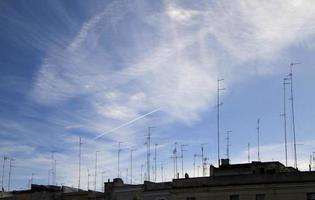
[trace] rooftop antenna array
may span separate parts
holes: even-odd
[[[287,118],[286,109],[286,85],[290,83],[286,82],[290,79],[287,78],[284,78],[283,81],[283,114],[282,114],[284,122],[284,138],[285,142],[284,140],[285,152],[285,160],[286,166],[288,166],[288,162],[287,155],[288,155],[287,150],[287,120],[286,116]]]
[[[223,104],[220,100],[220,91],[225,90],[225,88],[221,88],[220,86],[220,82],[224,81],[224,79],[218,79],[217,82],[217,152],[218,166],[220,166],[220,106],[224,105]]]
[[[158,144],[155,144],[154,153],[154,182],[156,182],[157,170],[157,148]]]
[[[117,177],[120,178],[120,154],[122,150],[121,147],[121,143],[123,142],[118,142],[117,158]]]
[[[229,150],[230,146],[230,133],[233,131],[229,130],[227,131],[226,132],[227,135],[226,140],[227,141],[226,148],[226,154],[228,160],[230,156],[230,148]]]
[[[147,141],[146,140],[147,150],[147,180],[150,181],[150,157],[151,153],[150,149],[151,135],[151,130],[156,127],[148,127],[148,133],[146,137]]]
[[[81,137],[79,137],[79,172],[78,185],[78,189],[80,189],[81,185],[81,152],[82,144]]]
[[[180,149],[181,147],[181,157],[180,155],[181,159],[181,166],[182,178],[184,178],[184,151],[187,151],[183,148],[189,145],[185,144],[181,144]]]
[[[96,191],[97,176],[97,167],[98,155],[99,151],[96,151],[95,154],[95,167],[94,182],[94,191]]]
[[[259,162],[260,160],[260,119],[257,119],[257,129],[256,127],[257,133],[257,143],[258,141],[257,150],[257,158]]]
[[[295,122],[295,118],[294,105],[294,101],[293,84],[293,66],[295,65],[302,64],[300,63],[290,63],[290,74],[288,75],[290,82],[290,86],[291,96],[290,101],[291,99],[291,104],[292,120],[293,137],[294,141],[294,166],[297,170],[297,154],[296,145],[297,147],[296,141],[296,137]]]

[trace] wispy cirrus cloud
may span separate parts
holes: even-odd
[[[139,146],[139,154],[144,153],[143,144],[144,128],[154,120],[154,125],[165,126],[178,123],[189,125],[199,121],[201,114],[214,105],[217,78],[225,77],[227,86],[240,80],[245,80],[253,75],[264,75],[279,70],[271,64],[291,46],[299,45],[299,42],[313,40],[315,15],[313,11],[315,3],[310,1],[228,1],[212,2],[206,1],[185,3],[177,1],[171,2],[165,1],[152,4],[141,0],[132,3],[125,0],[116,0],[107,5],[88,20],[83,22],[77,33],[71,38],[62,36],[49,42],[49,47],[36,73],[31,95],[31,102],[48,109],[47,120],[59,128],[42,133],[46,126],[41,129],[42,137],[54,138],[51,143],[65,147],[57,156],[61,164],[60,178],[69,185],[76,184],[77,164],[68,158],[77,158],[77,136],[82,136],[86,142],[83,158],[85,170],[93,168],[95,150],[102,150],[101,166],[113,165],[112,157],[116,156],[116,141],[124,141],[126,147]],[[112,130],[142,116],[157,108],[161,108],[159,111],[117,131]],[[35,154],[40,159],[33,162],[49,164],[49,157],[41,154]],[[95,141],[90,140],[98,135],[109,132],[105,137]],[[161,133],[158,137],[174,138],[178,136],[166,136]],[[122,159],[127,163],[129,157],[125,155]],[[141,159],[137,159],[137,167],[142,163]],[[113,178],[116,173],[113,169],[110,173]],[[36,143],[41,144],[43,140],[37,139]],[[257,66],[252,66],[250,62],[256,62]],[[18,127],[20,132],[26,127]],[[87,177],[85,173],[84,178],[85,185]],[[163,156],[168,157],[166,150]]]

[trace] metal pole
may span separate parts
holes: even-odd
[[[183,148],[188,145],[184,144],[183,144],[179,147],[181,147],[181,157],[180,155],[181,159],[181,166],[182,178],[184,178],[184,151],[187,151]]]
[[[2,178],[2,190],[4,190],[4,183],[5,169],[5,161],[8,159],[5,155],[3,158],[3,165]]]
[[[163,183],[164,181],[164,170],[163,163],[161,163],[161,179]]]
[[[150,148],[151,132],[151,128],[152,129],[156,127],[148,127],[148,131],[147,140],[146,145],[147,143],[147,180],[150,181],[150,153],[151,155]]]
[[[81,180],[81,148],[82,146],[81,137],[79,137],[79,174],[78,185],[78,189],[82,189],[80,188]]]
[[[157,145],[159,144],[155,144],[154,160],[155,164],[154,171],[154,182],[156,182],[156,178],[157,168]]]
[[[130,184],[132,184],[133,174],[133,153],[134,149],[130,149]]]
[[[57,185],[57,179],[56,181],[57,174],[57,170],[56,165],[57,167],[57,162],[58,161],[54,160],[54,164],[55,176],[55,185]]]
[[[283,116],[282,114],[284,121],[284,134],[285,138],[284,136],[285,142],[285,160],[286,166],[288,166],[287,153],[287,130],[286,113],[286,97],[287,99],[286,94],[286,84],[289,84],[286,82],[288,79],[289,78],[284,78],[283,81]]]
[[[97,177],[97,155],[99,151],[96,151],[95,154],[95,168],[94,183],[94,191],[96,191],[96,187]]]
[[[143,166],[145,165],[141,164],[141,173],[140,171],[141,175],[140,179],[141,185],[143,181]]]
[[[230,151],[229,153],[230,141],[230,136],[229,136],[232,131],[228,130],[227,132],[227,136],[226,141],[227,139],[227,145],[226,150],[227,152],[226,153],[227,159],[229,159]]]
[[[12,166],[12,161],[14,161],[14,159],[10,158],[9,163],[9,174],[8,187],[8,191],[10,191],[11,181],[11,176],[12,170],[13,164]]]
[[[260,161],[260,119],[258,119],[257,122],[257,129],[256,127],[257,131],[257,138],[258,142],[257,149],[258,147],[257,151],[258,161]]]
[[[292,126],[293,130],[294,144],[294,166],[297,170],[297,164],[298,166],[297,161],[298,163],[297,159],[296,140],[295,123],[294,106],[294,102],[293,85],[293,69],[292,69],[294,65],[301,64],[299,63],[290,63],[290,74],[289,74],[291,86],[291,102],[292,118]]]
[[[202,168],[202,176],[205,176],[205,172],[204,159],[204,144],[205,143],[201,144],[201,156],[202,160],[201,164]]]
[[[224,80],[225,79],[218,79],[217,82],[217,152],[218,166],[220,166],[220,107],[222,104],[220,101],[220,90],[224,90],[224,88],[220,88],[220,82]]]
[[[248,163],[250,163],[250,143],[248,143]]]
[[[87,185],[87,190],[89,190],[89,183],[90,181],[89,180],[90,176],[89,169],[87,169],[88,176]]]
[[[178,158],[177,153],[177,142],[175,142],[175,156],[174,154],[175,158],[175,168],[176,176],[174,177],[178,178],[177,174],[178,175],[177,159]]]
[[[121,143],[123,142],[118,142],[118,150],[117,154],[118,152],[117,163],[117,177],[120,178],[120,159],[121,147]]]

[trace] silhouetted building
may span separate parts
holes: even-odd
[[[256,162],[241,164],[230,164],[228,160],[224,160],[219,168],[211,166],[209,170],[211,175],[207,177],[188,178],[180,179],[173,179],[172,182],[156,183],[146,181],[142,184],[136,185],[124,184],[121,179],[116,179],[112,182],[105,183],[105,199],[108,200],[209,200],[286,200],[315,200],[315,172],[302,172],[290,167],[286,167],[279,162]]]

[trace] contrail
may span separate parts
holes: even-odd
[[[145,117],[158,111],[162,108],[160,107],[156,109],[154,109],[154,110],[147,113],[138,117],[123,124],[108,131],[95,137],[95,138],[92,139],[95,140],[105,135],[106,134],[113,132],[121,128],[133,123],[134,122],[139,120]]]

